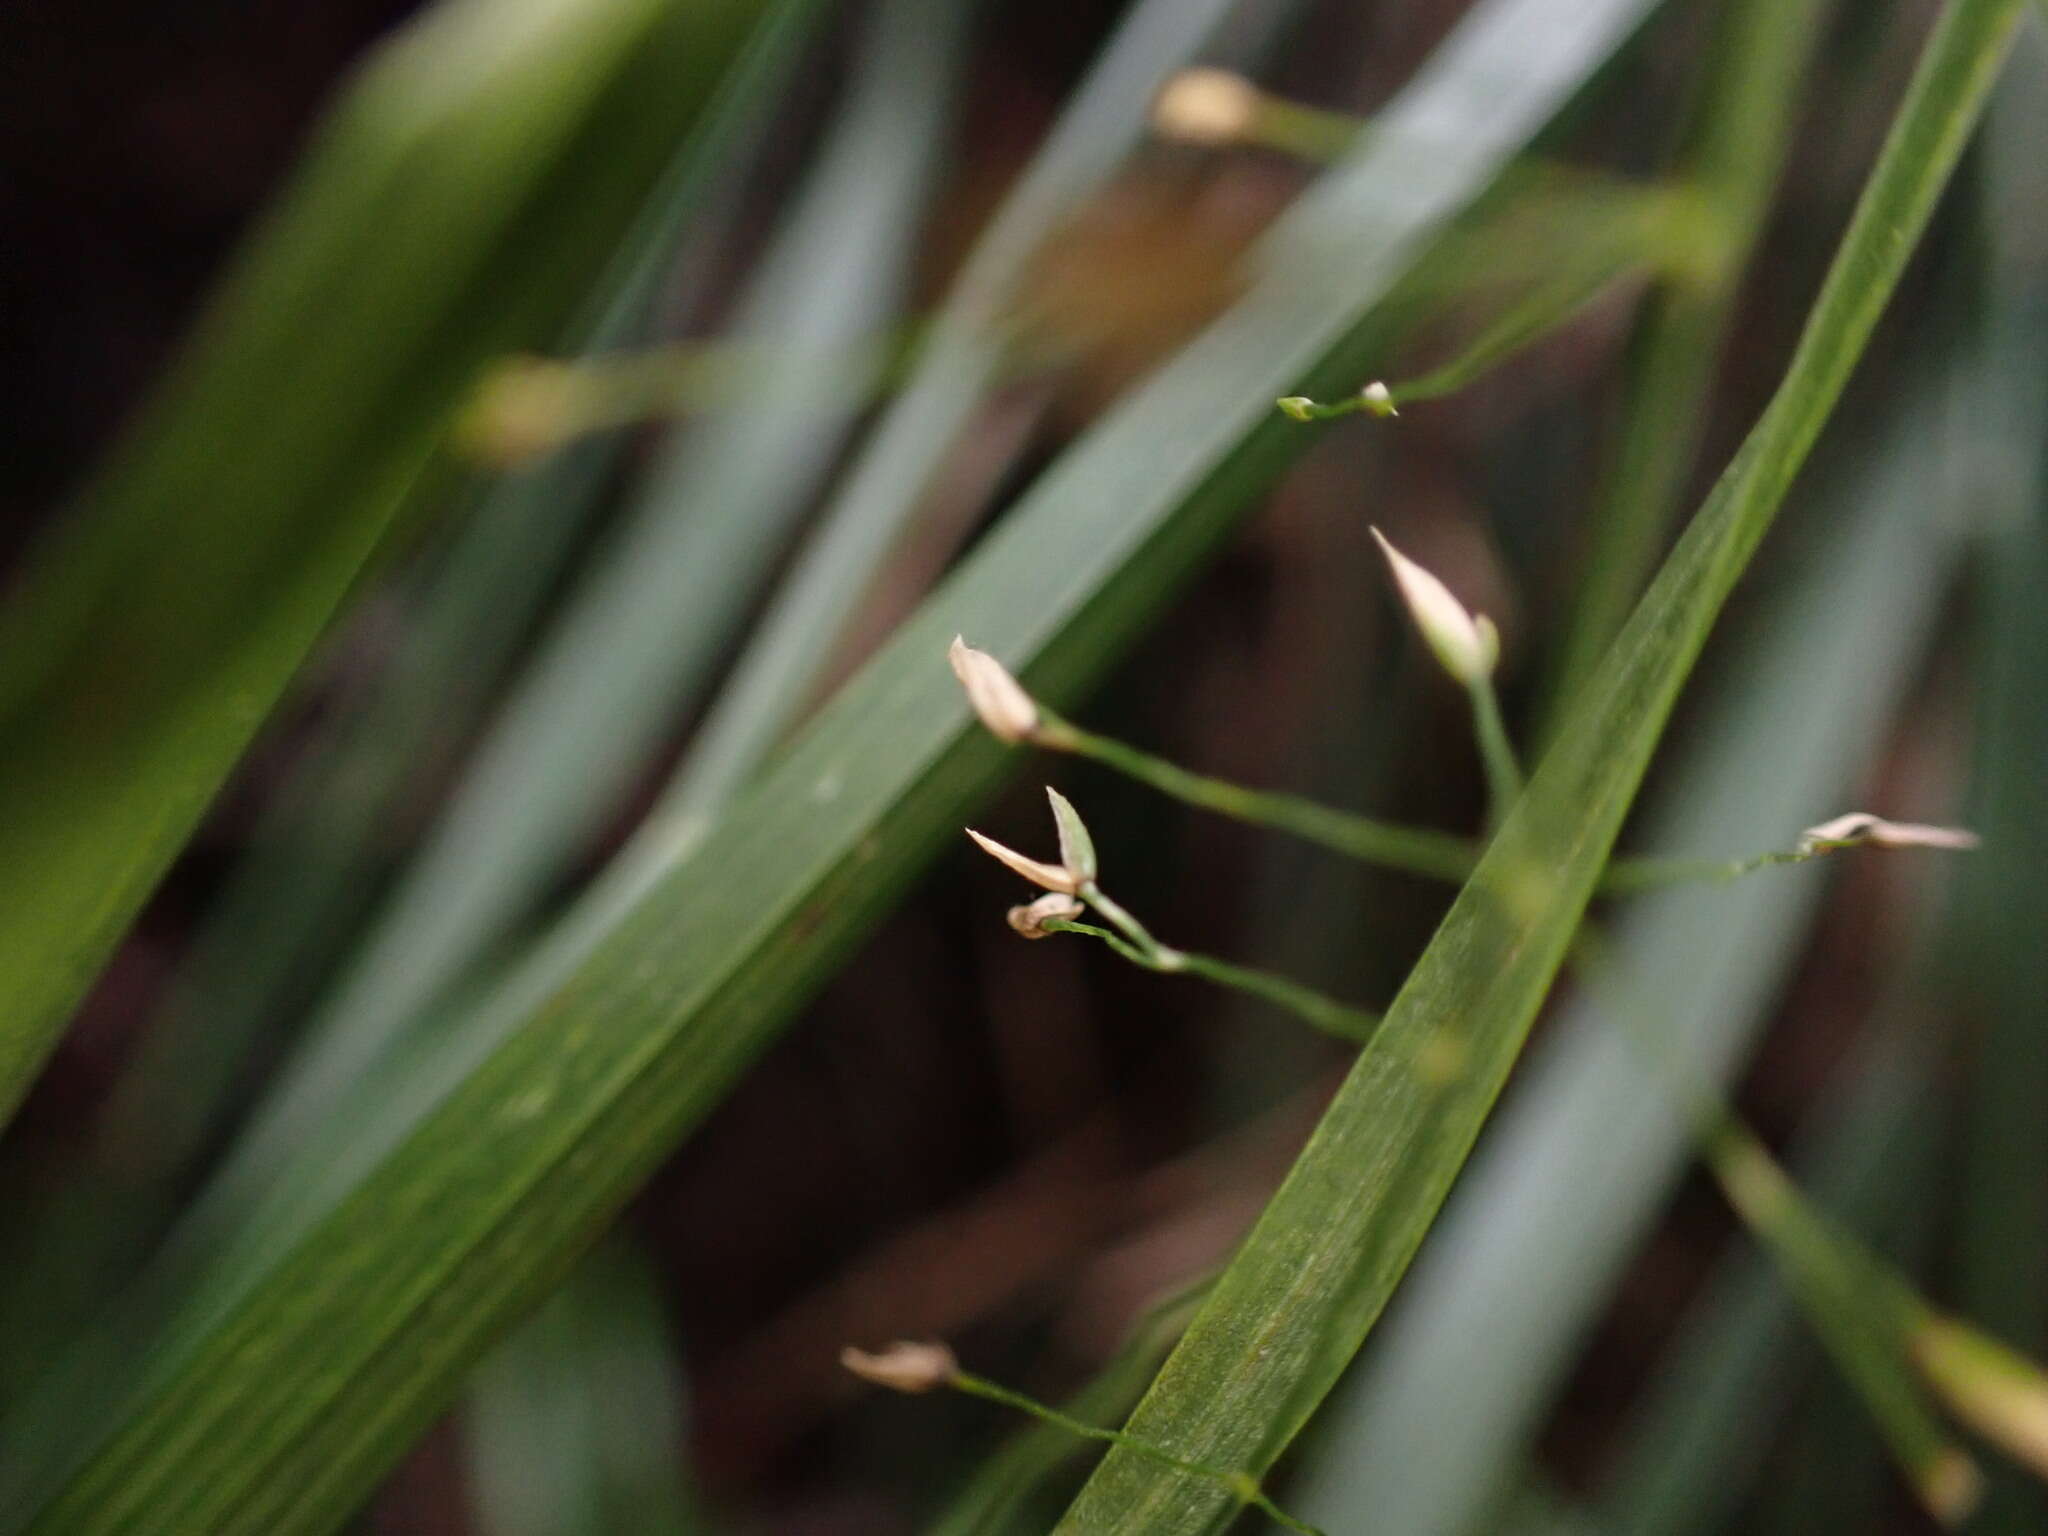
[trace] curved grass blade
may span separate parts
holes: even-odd
[[[385,532],[478,366],[497,350],[551,337],[617,240],[744,32],[751,0],[674,7],[651,0],[509,5],[454,0],[385,46],[329,120],[301,173],[200,324],[189,352],[76,516],[38,554],[20,598],[0,619],[0,1086],[0,1112],[13,1107],[62,1023]]]
[[[926,1536],[1017,1536],[1043,1527],[1029,1505],[1051,1476],[1091,1447],[1057,1425],[1039,1422],[1018,1431],[1001,1448],[988,1457],[930,1527]],[[1063,1413],[1082,1422],[1099,1424],[1126,1416],[1152,1378],[1191,1311],[1193,1297],[1166,1302],[1142,1320],[1125,1346],[1088,1384],[1059,1406]]]
[[[1415,1264],[1411,1304],[1386,1322],[1369,1363],[1325,1412],[1327,1440],[1303,1471],[1314,1486],[1296,1495],[1309,1517],[1342,1528],[1371,1512],[1376,1530],[1467,1529],[1498,1479],[1511,1468],[1615,1277],[1691,1160],[1691,1138],[1639,1056],[1590,996],[1574,1003],[1531,1060]],[[1899,403],[1883,455],[1836,478],[1821,500],[1819,519],[1835,530],[1744,648],[1749,662],[1705,721],[1700,753],[1672,775],[1672,793],[1645,834],[1651,847],[1738,847],[1765,828],[1798,826],[1834,803],[1891,714],[1928,637],[1943,584],[1958,554],[1954,527],[1931,515],[1950,470],[1975,444],[1915,435],[1907,426],[1940,415],[1945,390],[1940,383]],[[1618,925],[1617,941],[1635,974],[1657,976],[1665,1039],[1688,1082],[1724,1084],[1740,1069],[1822,887],[1822,872],[1809,868],[1740,887],[1672,890],[1639,900]]]
[[[580,443],[526,472],[493,478],[447,516],[461,524],[406,602],[418,615],[362,709],[304,750],[305,772],[287,787],[195,945],[195,954],[114,1095],[106,1117],[148,1125],[152,1145],[122,1163],[176,1169],[192,1144],[211,1129],[224,1081],[260,1024],[297,1003],[304,975],[324,969],[335,929],[355,917],[375,876],[375,831],[416,776],[422,754],[478,714],[530,624],[617,458],[623,439],[616,435]],[[733,160],[746,160],[768,126],[768,105],[815,21],[820,0],[774,0],[698,128],[688,135],[585,310],[563,338],[570,355],[597,354],[629,345],[644,335],[648,310],[692,215]]]
[[[1129,1431],[1185,1459],[1261,1476],[1296,1435],[1364,1339],[1433,1220],[1517,1055],[1530,1023],[1560,965],[1671,708],[1720,608],[1769,524],[1839,395],[1974,125],[2022,12],[2020,0],[1959,0],[1944,10],[1779,391],[1673,554],[1410,977],[1290,1174],[1130,1422]],[[1197,1532],[1219,1529],[1238,1511],[1211,1486],[1166,1475],[1143,1459],[1112,1449],[1058,1529]]]
[[[1305,440],[1269,407],[1276,395],[1353,381],[1384,337],[1371,314],[1445,221],[1467,205],[1645,14],[1649,0],[1488,0],[1467,24],[1462,47],[1430,68],[1388,114],[1405,132],[1376,139],[1357,163],[1331,176],[1274,233],[1268,279],[1078,444],[715,830],[696,858],[656,880],[623,917],[579,934],[547,971],[513,985],[516,1031],[490,1021],[480,1064],[453,1057],[446,1078],[415,1090],[439,1102],[349,1143],[352,1187],[334,1203],[314,1203],[203,1288],[140,1366],[127,1408],[102,1415],[99,1441],[83,1457],[33,1468],[6,1508],[42,1532],[293,1532],[331,1528],[446,1399],[464,1365],[545,1292],[676,1139],[705,1112],[939,844],[952,841],[966,804],[1003,770],[1003,755],[974,728],[943,658],[950,637],[968,629],[1028,671],[1031,684],[1056,704],[1096,673],[1227,532],[1234,515]]]
[[[586,440],[531,470],[474,487],[443,518],[455,526],[403,599],[410,623],[366,696],[312,730],[289,780],[278,790],[96,1118],[98,1135],[81,1171],[14,1227],[0,1273],[0,1311],[17,1321],[0,1350],[7,1379],[18,1389],[159,1234],[195,1155],[214,1141],[259,1032],[296,1013],[367,905],[385,858],[378,837],[438,744],[464,732],[486,705],[594,504],[621,446],[619,438]],[[791,66],[818,10],[818,0],[775,0],[670,166],[564,340],[571,354],[624,347],[641,334],[656,287],[676,262],[685,222],[765,136],[775,87]]]
[[[1724,339],[1793,134],[1797,88],[1821,34],[1829,0],[1739,0],[1719,13],[1699,102],[1674,167],[1698,199],[1700,252],[1652,294],[1631,347],[1626,406],[1593,510],[1582,578],[1550,681],[1552,713],[1566,704],[1618,631],[1655,566],[1658,547],[1678,509],[1707,418],[1703,406],[1720,360]]]
[[[1784,1401],[1800,1323],[1779,1267],[1753,1249],[1739,1254],[1713,1281],[1659,1375],[1630,1432],[1610,1487],[1593,1503],[1602,1530],[1674,1536],[1703,1536],[1725,1527],[1783,1423],[1757,1405]],[[1888,1235],[1905,1224],[1912,1196],[1929,1194],[1937,1155],[1935,1115],[1922,1091],[1930,1061],[1924,1043],[1889,1025],[1850,1082],[1819,1107],[1818,1124],[1805,1136],[1807,1181],[1826,1205]],[[1858,1402],[1852,1410],[1867,1424],[1867,1410]]]
[[[2048,953],[2029,914],[2039,910],[2038,875],[2048,864],[2048,831],[2041,814],[2040,769],[2048,756],[2048,620],[2040,596],[2048,582],[2048,456],[2048,386],[2039,364],[2048,340],[2048,160],[2039,152],[2048,130],[2048,42],[2039,26],[2024,38],[1989,115],[1982,193],[1991,271],[1981,324],[1992,361],[1978,393],[1961,408],[2002,426],[2001,453],[1986,453],[1979,463],[1997,467],[1972,486],[1990,502],[1977,555],[1985,602],[1977,659],[1978,683],[1970,817],[1986,840],[1960,877],[1949,983],[1971,1042],[1958,1203],[1956,1299],[1966,1314],[2038,1356],[2048,1349],[2048,1046],[2040,1028],[2039,999],[2048,995]],[[1972,1528],[1989,1536],[2016,1536],[2048,1526],[2048,1491],[2009,1469],[1994,1468],[1984,1507]]]
[[[1117,168],[1145,127],[1151,101],[1162,83],[1193,56],[1230,9],[1230,0],[1143,0],[1126,16],[1044,145],[982,235],[932,324],[912,377],[884,415],[763,620],[759,632],[714,707],[652,820],[666,845],[687,849],[790,725],[812,692],[824,661],[877,567],[918,506],[947,452],[1003,366],[1016,285],[1050,233]]]
[[[564,1286],[475,1371],[464,1405],[463,1441],[481,1536],[692,1536],[709,1528],[679,1473],[678,1456],[686,1438],[678,1356],[670,1340],[652,1273],[623,1243],[613,1242],[588,1257]]]
[[[667,445],[475,753],[465,778],[242,1134],[227,1176],[268,1169],[479,957],[529,918],[692,700],[862,410],[854,400],[742,410],[684,426]],[[741,303],[736,331],[802,361],[872,336],[890,324],[906,278],[917,216],[934,170],[970,9],[955,0],[896,0],[878,8],[838,124]]]

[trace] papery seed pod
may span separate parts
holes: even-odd
[[[1884,848],[1922,847],[1949,850],[1969,850],[1980,846],[1978,835],[1965,829],[1888,821],[1866,812],[1850,812],[1803,831],[1796,848],[1802,854],[1819,853],[1830,847],[1867,844]]]
[[[1151,121],[1156,132],[1166,138],[1209,147],[1225,147],[1242,141],[1256,124],[1263,96],[1259,89],[1240,75],[1210,66],[1185,69],[1169,80],[1154,101]]]
[[[982,850],[1027,880],[1047,890],[1071,896],[1078,894],[1082,881],[1065,867],[1031,859],[970,828],[966,833]]]
[[[1499,636],[1489,620],[1476,620],[1435,575],[1400,553],[1376,528],[1371,531],[1388,562],[1400,594],[1419,632],[1446,671],[1456,680],[1470,688],[1489,679],[1498,660]]]
[[[849,1372],[869,1382],[903,1393],[925,1393],[946,1385],[959,1373],[958,1359],[947,1345],[934,1341],[897,1341],[872,1354],[849,1345],[842,1350],[839,1363]]]
[[[1078,917],[1086,910],[1084,904],[1076,898],[1057,892],[1048,892],[1030,903],[1011,907],[1007,914],[1007,922],[1021,937],[1032,940],[1050,937],[1052,932],[1043,926],[1048,919],[1070,920]]]
[[[998,739],[1013,744],[1030,739],[1040,726],[1040,711],[1036,702],[1001,662],[988,653],[969,646],[962,637],[956,636],[948,649],[948,660],[980,722]]]

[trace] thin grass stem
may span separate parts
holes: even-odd
[[[1082,1438],[1122,1447],[1177,1471],[1224,1488],[1247,1507],[1255,1508],[1278,1525],[1306,1536],[1326,1536],[1319,1529],[1288,1514],[1275,1503],[1251,1477],[1176,1456],[1138,1437],[1082,1421],[1007,1387],[964,1370],[957,1370],[948,1383],[958,1391],[1020,1411],[1042,1422]]]
[[[1286,832],[1363,862],[1450,881],[1462,881],[1476,862],[1477,848],[1470,839],[1430,829],[1405,826],[1338,810],[1299,796],[1255,789],[1192,771],[1128,744],[1049,717],[1034,739],[1047,748],[1096,761],[1175,800],[1252,824]]]
[[[1083,890],[1082,897],[1119,931],[1072,919],[1046,918],[1041,925],[1045,931],[1072,933],[1101,940],[1126,959],[1143,968],[1164,974],[1186,974],[1270,1002],[1323,1032],[1355,1044],[1368,1039],[1378,1023],[1378,1014],[1347,1005],[1283,976],[1160,944],[1135,918],[1091,885]]]
[[[1345,811],[1296,795],[1255,789],[1188,769],[1124,741],[1086,730],[1038,705],[1040,720],[1030,739],[1041,747],[1098,762],[1183,804],[1224,815],[1249,825],[1287,833],[1361,863],[1457,883],[1470,874],[1483,848],[1478,840],[1432,829],[1407,826]],[[1796,846],[1730,858],[1634,857],[1613,859],[1602,878],[1600,893],[1611,898],[1691,884],[1725,884],[1771,867],[1795,865],[1859,845],[1857,838],[1805,839]],[[1501,721],[1497,698],[1484,703],[1475,692],[1474,713],[1492,794],[1501,803],[1512,799],[1522,782],[1518,760]]]
[[[1476,735],[1488,788],[1488,825],[1495,828],[1503,821],[1523,787],[1523,773],[1503,720],[1496,691],[1489,676],[1481,676],[1469,686]]]
[[[1671,265],[1671,250],[1682,243],[1672,230],[1698,222],[1689,196],[1662,189],[1631,189],[1619,213],[1608,215],[1608,228],[1494,319],[1458,353],[1435,368],[1402,382],[1372,386],[1327,404],[1296,395],[1279,402],[1284,413],[1299,421],[1326,421],[1358,414],[1396,416],[1400,406],[1437,400],[1459,392],[1563,326],[1618,283]]]

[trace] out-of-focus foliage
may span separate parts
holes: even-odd
[[[2023,1435],[2040,1383],[1923,1319],[1930,1301],[2026,1351],[2048,1332],[2048,1056],[2030,1026],[2035,981],[2048,274],[2040,145],[2048,63],[2029,32],[1965,156],[2025,0],[1874,7],[1702,0],[1128,0],[1055,8],[990,0],[439,0],[368,55],[149,400],[75,503],[44,512],[0,602],[0,1100],[28,1099],[8,1135],[0,1528],[55,1532],[329,1531],[372,1500],[380,1530],[972,1530],[1210,1530],[1265,1497],[1331,1531],[1913,1529],[1909,1500],[1959,1511],[1972,1457],[1990,1471],[1980,1528],[2020,1533],[2048,1518]],[[943,656],[962,632],[1075,720],[1205,774],[1193,803],[1229,815],[1233,780],[1331,802],[1281,822],[1312,837],[1364,812],[1383,871],[1181,806],[1112,773],[1132,752],[1042,763],[1086,814],[1106,885],[1147,927],[1152,975],[1073,935],[1026,945],[1002,923],[1013,880],[952,850],[963,821],[1043,853],[1042,799],[997,793],[1029,760],[978,730]],[[1867,849],[1679,891],[1589,901],[1616,836],[1632,854],[1739,861],[1849,809],[1976,828],[1976,853]],[[1110,1452],[958,1397],[882,1400],[838,1372],[840,1347],[944,1335],[971,1369],[1141,1437]],[[1388,600],[1370,523],[1500,629],[1477,719],[1525,746],[1531,788],[1502,820],[1513,768]],[[1722,1096],[1792,1157],[1807,1200],[1766,1202],[1720,1166],[1794,1288],[1686,1168]],[[1385,1024],[1357,1058],[1272,1006],[1313,995]],[[128,37],[153,79],[195,81],[205,19]],[[6,22],[82,69],[84,21]],[[1225,995],[1191,976],[1294,978]],[[114,121],[176,121],[146,92]]]

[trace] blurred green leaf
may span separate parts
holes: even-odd
[[[678,1454],[686,1439],[679,1358],[668,1333],[653,1275],[622,1243],[610,1243],[588,1258],[557,1293],[478,1368],[465,1401],[463,1437],[481,1536],[690,1536],[707,1528],[678,1470]]]
[[[649,824],[667,852],[692,846],[808,703],[865,588],[925,497],[950,450],[998,376],[1013,343],[1019,282],[1052,235],[1100,188],[1145,132],[1151,101],[1164,80],[1191,60],[1232,7],[1228,0],[1141,0],[1125,16],[1042,146],[977,241],[924,338],[913,374],[882,416],[763,617],[758,631],[711,710]]]
[[[681,425],[660,450],[476,750],[450,804],[429,832],[241,1135],[225,1180],[264,1179],[288,1149],[473,966],[533,914],[544,893],[557,883],[695,699],[839,453],[863,403],[857,397],[804,407],[745,408]],[[919,211],[935,172],[971,8],[956,0],[895,0],[876,9],[821,156],[797,192],[739,302],[733,334],[782,350],[802,369],[815,354],[876,335],[893,321],[909,275]]]
[[[195,1142],[215,1130],[220,1098],[260,1027],[301,1005],[310,978],[326,971],[339,935],[358,919],[385,860],[378,832],[418,787],[421,766],[483,711],[552,588],[618,460],[621,436],[580,442],[535,467],[482,482],[446,513],[452,533],[401,597],[414,626],[406,630],[369,696],[302,748],[297,770],[257,829],[251,848],[213,909],[164,1005],[116,1087],[103,1119],[147,1129],[149,1146],[124,1148],[123,1167],[177,1170]],[[694,214],[758,149],[779,90],[816,20],[821,0],[773,0],[701,121],[677,146],[668,169],[562,343],[571,355],[597,355],[645,339],[651,306]]]
[[[35,1210],[19,1212],[0,1267],[0,1309],[18,1322],[0,1341],[9,1381],[21,1382],[50,1358],[161,1234],[197,1158],[218,1139],[257,1044],[299,1013],[368,907],[389,858],[386,831],[431,762],[484,711],[595,507],[622,443],[617,437],[584,441],[533,469],[469,486],[444,516],[448,536],[401,585],[407,627],[363,697],[333,701],[311,727],[166,990],[95,1117],[97,1139],[77,1177],[51,1188]],[[774,0],[699,122],[674,148],[669,166],[563,340],[570,353],[597,353],[643,337],[654,292],[688,247],[708,237],[683,226],[723,227],[700,214],[754,158],[783,83],[819,11],[818,0]]]
[[[1829,8],[1829,0],[1738,0],[1720,7],[1701,85],[1673,170],[1698,198],[1697,251],[1652,293],[1631,343],[1624,409],[1588,524],[1589,540],[1563,638],[1552,665],[1550,712],[1555,717],[1613,640],[1653,570],[1665,534],[1680,506],[1706,424],[1705,403],[1714,380],[1728,327],[1792,137],[1798,93]]]
[[[1766,530],[1842,390],[1971,131],[2021,15],[2020,0],[1958,0],[1944,11],[1779,392],[1663,569],[1597,676],[1575,700],[1560,734],[1297,1162],[1127,1428],[1177,1457],[1261,1477],[1300,1429],[1361,1344],[1430,1225],[1492,1105],[1567,949],[1676,697],[1724,601]],[[1179,1477],[1145,1457],[1113,1448],[1062,1523],[1062,1531],[1219,1530],[1238,1510],[1213,1486]]]
[[[2041,362],[2048,340],[2048,191],[2048,45],[2039,26],[2024,38],[1987,122],[1982,204],[1989,272],[1980,327],[1993,364],[1957,414],[1999,425],[1998,451],[1983,454],[1968,485],[1985,509],[1977,554],[1976,717],[1968,823],[1985,841],[1960,876],[1948,980],[1958,1020],[1968,1026],[1968,1107],[1962,1118],[1962,1176],[1956,1184],[1956,1300],[1967,1315],[2038,1355],[2048,1348],[2048,1041],[2042,1030],[2040,1000],[2048,995],[2048,954],[2038,924],[2040,871],[2048,864],[2048,819],[2042,815],[2042,771],[2048,755],[2048,457],[2048,379]],[[1995,1469],[1976,1530],[2014,1536],[2048,1526],[2048,1491],[2011,1469]]]
[[[302,172],[236,265],[185,356],[82,507],[44,544],[0,625],[0,1069],[0,1110],[12,1108],[61,1025],[370,555],[480,365],[498,350],[551,337],[601,267],[745,32],[753,0],[448,1],[380,51],[322,129]]]
[[[1607,1488],[1594,1502],[1599,1530],[1643,1536],[1700,1536],[1725,1528],[1768,1451],[1789,1439],[1783,1407],[1811,1351],[1799,1348],[1800,1321],[1778,1266],[1747,1246],[1713,1276],[1647,1391]],[[1879,1036],[1842,1085],[1817,1106],[1795,1165],[1819,1200],[1888,1238],[1908,1222],[1909,1207],[1929,1192],[1936,1166],[1938,1116],[1923,1090],[1930,1059],[1926,1041],[1911,1034],[1918,1019],[1880,1024]],[[1845,1391],[1845,1408],[1861,1426],[1870,1423],[1866,1407]]]

